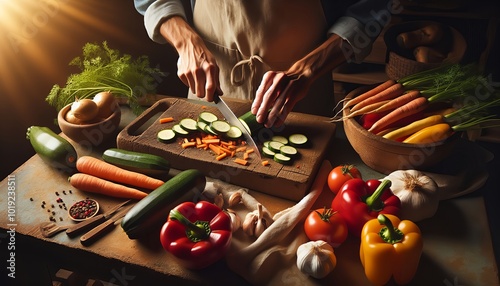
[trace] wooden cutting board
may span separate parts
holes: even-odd
[[[157,134],[161,129],[170,128],[184,118],[191,118],[196,119],[201,111],[210,111],[222,118],[221,114],[215,106],[204,101],[191,100],[182,98],[166,98],[158,101],[134,120],[119,133],[117,139],[117,147],[122,149],[159,155],[170,161],[172,168],[182,170],[195,168],[199,170],[209,177],[222,180],[226,182],[279,197],[295,201],[300,200],[307,192],[325,155],[327,148],[331,148],[330,143],[335,131],[335,124],[328,122],[328,118],[319,116],[299,113],[290,113],[282,127],[261,130],[256,137],[256,142],[260,149],[262,143],[274,135],[288,136],[294,133],[301,133],[307,136],[310,143],[307,148],[299,148],[300,157],[294,160],[292,165],[286,166],[269,159],[272,164],[262,167],[261,162],[257,156],[250,154],[249,165],[245,166],[234,163],[232,158],[226,158],[220,161],[215,160],[215,155],[211,151],[195,148],[189,148],[183,149],[178,141],[173,143],[162,143],[157,140]],[[236,115],[240,116],[250,110],[251,102],[227,99],[227,103]],[[160,124],[158,118],[173,117],[175,121],[165,124]]]

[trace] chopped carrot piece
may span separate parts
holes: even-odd
[[[236,150],[236,152],[241,152],[246,151],[247,147],[245,146],[241,146],[243,147],[238,147]]]
[[[248,164],[248,161],[240,158],[235,158],[234,161],[235,163],[245,166]]]
[[[181,145],[183,149],[190,147],[194,147],[196,144],[196,142],[188,142],[184,143]]]
[[[269,161],[267,160],[265,160],[261,162],[262,166],[266,166],[270,165]]]
[[[202,142],[208,144],[218,144],[220,143],[220,139],[203,139]]]
[[[243,156],[243,159],[246,160],[249,158],[249,153],[245,152]]]
[[[219,146],[212,144],[208,144],[208,146],[215,154],[220,155],[221,151]]]
[[[189,140],[186,138],[184,138],[183,141],[185,143],[189,143]]]
[[[200,144],[197,144],[196,147],[199,148],[205,148],[203,149],[207,148],[208,145],[204,143]]]
[[[203,109],[207,109],[207,106],[204,105],[200,108]]]
[[[159,119],[159,123],[161,124],[168,123],[174,121],[174,118],[172,117],[167,117]]]
[[[227,155],[227,153],[222,153],[216,157],[216,160],[219,161],[226,157]]]
[[[201,138],[197,137],[196,136],[196,141],[197,145],[201,145],[202,143],[202,142]]]
[[[255,151],[253,149],[250,149],[246,150],[246,152],[247,154],[252,153]]]
[[[226,153],[231,154],[232,151],[228,149],[223,147],[224,146],[218,146],[220,150]]]

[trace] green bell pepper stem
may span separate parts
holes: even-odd
[[[385,226],[380,230],[379,234],[380,236],[385,242],[393,244],[397,243],[402,241],[404,237],[404,234],[398,229],[394,227],[390,219],[385,216],[386,215],[380,214],[379,214],[377,218],[380,224]]]
[[[365,202],[371,210],[373,210],[378,211],[383,209],[383,203],[380,199],[380,197],[383,193],[385,189],[390,187],[391,185],[391,181],[387,179],[383,180],[374,193],[365,199]]]
[[[194,224],[190,221],[177,210],[174,209],[170,211],[170,219],[179,221],[183,225],[186,227],[186,235],[191,241],[196,242],[206,239],[210,235],[211,229],[209,223],[204,221],[196,221]]]

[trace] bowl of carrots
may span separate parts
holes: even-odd
[[[445,139],[434,142],[426,143],[405,143],[400,140],[386,139],[383,135],[390,131],[394,131],[398,126],[401,127],[417,120],[417,116],[422,118],[422,110],[414,114],[416,116],[405,116],[405,110],[388,115],[392,112],[367,112],[369,113],[356,112],[362,108],[356,108],[355,102],[363,102],[362,98],[368,98],[379,92],[397,92],[393,80],[388,80],[387,82],[373,87],[364,87],[353,90],[345,98],[342,117],[345,134],[350,144],[367,166],[381,173],[388,174],[396,170],[415,169],[422,170],[426,170],[431,168],[447,158],[452,152],[456,136],[450,136]],[[416,109],[422,109],[415,104]],[[436,131],[430,130],[431,133]],[[418,142],[418,139],[413,142]]]

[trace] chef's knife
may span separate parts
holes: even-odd
[[[87,246],[95,242],[99,238],[109,231],[114,228],[115,222],[124,217],[129,210],[134,206],[130,205],[125,207],[124,207],[116,214],[111,218],[98,225],[83,235],[81,236],[80,240],[81,244]]]
[[[108,219],[119,209],[123,206],[130,202],[132,200],[128,200],[114,206],[104,213],[100,214],[88,219],[81,222],[72,227],[71,227],[66,230],[66,234],[70,237],[73,237],[83,233],[89,230]]]
[[[220,96],[216,94],[214,97],[214,102],[219,110],[225,118],[225,119],[229,124],[238,128],[242,131],[245,140],[249,147],[254,149],[254,153],[261,159],[260,151],[247,128],[243,126],[243,125],[236,115],[232,111]]]

